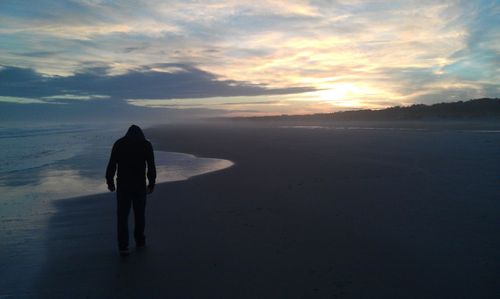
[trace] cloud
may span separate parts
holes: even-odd
[[[265,86],[230,80],[219,80],[216,75],[186,64],[156,64],[129,71],[123,74],[113,75],[108,74],[109,67],[99,66],[88,67],[71,76],[49,76],[41,74],[31,69],[4,66],[0,71],[0,96],[35,98],[42,98],[48,100],[71,99],[82,99],[86,100],[100,98],[123,99],[158,99],[181,98],[203,98],[221,96],[225,97],[236,96],[247,96],[304,93],[315,89],[310,87],[269,88]]]
[[[106,95],[112,98],[136,99],[224,97],[294,93],[316,89],[328,91],[315,94],[317,107],[330,110],[334,105],[380,107],[388,103],[409,104],[453,100],[459,96],[498,96],[500,77],[500,6],[498,1],[486,0],[462,1],[424,1],[304,0],[290,1],[270,0],[262,1],[238,0],[216,1],[172,1],[148,0],[126,1],[89,0],[57,1],[41,0],[33,2],[5,0],[0,2],[0,57],[3,64],[35,72],[36,79],[16,83],[21,89],[3,85],[4,96],[43,97],[68,94],[77,96]],[[305,96],[308,108],[312,100]],[[211,106],[209,99],[202,105]],[[304,111],[294,104],[293,109]],[[162,66],[157,61],[169,62]]]

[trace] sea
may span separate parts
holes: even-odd
[[[42,261],[37,260],[41,255],[33,252],[44,245],[44,230],[49,219],[56,212],[54,202],[81,196],[109,192],[105,183],[105,171],[113,143],[125,134],[130,124],[62,123],[17,124],[13,125],[0,125],[0,275],[3,281],[0,286],[10,288],[14,286],[4,285],[29,279],[28,273],[33,274]],[[155,151],[155,158],[157,166],[157,183],[185,180],[193,176],[215,171],[230,167],[233,163],[227,160],[199,157],[186,153]],[[156,142],[150,139],[154,148]],[[15,273],[25,277],[15,277]]]

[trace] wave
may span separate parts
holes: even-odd
[[[26,137],[41,136],[61,134],[79,133],[92,131],[96,129],[94,128],[70,127],[63,127],[58,126],[58,127],[33,128],[32,127],[28,128],[0,128],[0,138],[21,138]]]

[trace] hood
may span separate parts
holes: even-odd
[[[130,126],[125,136],[127,138],[133,139],[136,140],[144,140],[145,138],[144,134],[142,130],[139,126],[135,125],[131,125],[133,126]]]

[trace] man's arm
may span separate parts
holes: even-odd
[[[117,165],[117,146],[115,142],[112,149],[110,158],[107,166],[106,173],[106,180],[108,187],[108,189],[112,192],[116,189],[114,179],[116,171]]]
[[[153,148],[150,142],[148,140],[147,145],[146,157],[147,169],[147,176],[149,184],[148,185],[148,193],[152,193],[154,189],[156,177],[156,170],[154,156]]]

